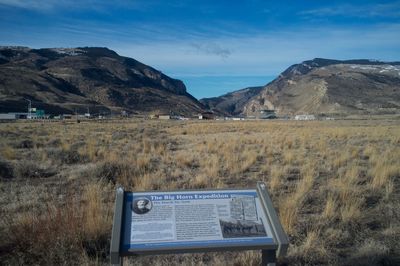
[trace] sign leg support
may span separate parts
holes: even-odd
[[[275,266],[276,264],[276,250],[262,250],[262,260],[261,265],[264,266]]]
[[[123,266],[123,257],[119,257],[119,262],[117,263],[112,263],[109,265],[114,266]]]
[[[123,216],[124,198],[124,191],[122,187],[118,187],[116,195],[115,208],[113,222],[112,235],[110,245],[110,264],[114,266],[115,265],[122,265],[123,258],[120,255],[120,251],[122,223]]]

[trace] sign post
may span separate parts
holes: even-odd
[[[121,241],[120,240],[121,236],[122,224],[123,213],[124,199],[124,191],[122,187],[118,188],[116,194],[116,198],[114,212],[113,225],[112,230],[112,234],[110,246],[110,255],[111,265],[122,265],[122,259],[120,255],[120,245]]]
[[[259,182],[256,189],[232,190],[175,191],[163,192],[126,192],[121,187],[117,189],[111,244],[111,265],[122,265],[122,257],[126,256],[177,253],[186,253],[216,251],[249,250],[262,249],[262,265],[275,265],[276,256],[283,256],[286,252],[288,245],[288,239],[282,228],[267,191],[266,184]]]

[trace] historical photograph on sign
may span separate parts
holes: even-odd
[[[257,210],[255,202],[254,197],[250,196],[240,196],[236,197],[232,197],[230,203],[230,218],[221,219],[219,220],[222,234],[224,238],[254,237],[258,237],[267,236],[264,226],[261,220],[257,214]]]
[[[137,214],[144,214],[148,212],[152,209],[152,202],[148,198],[142,197],[143,198],[139,198],[133,201],[132,206],[132,211]]]
[[[261,222],[259,223],[248,221],[235,220],[231,221],[220,220],[220,224],[222,232],[224,238],[228,238],[255,237],[263,237],[267,236],[266,232],[262,223]]]

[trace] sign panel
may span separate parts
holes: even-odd
[[[145,253],[149,251],[176,250],[182,249],[186,250],[217,247],[261,247],[270,246],[276,244],[269,224],[256,190],[216,190],[212,191],[157,192],[125,193],[124,202],[121,251],[125,253]]]

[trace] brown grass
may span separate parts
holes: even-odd
[[[326,220],[330,220],[336,217],[336,216],[338,209],[338,201],[335,196],[334,196],[331,194],[329,194],[327,198],[323,213],[321,214],[323,215],[322,217]]]
[[[283,264],[310,265],[396,264],[400,248],[398,244],[400,208],[399,188],[400,166],[400,127],[398,120],[303,122],[281,121],[189,122],[129,120],[99,123],[93,122],[58,124],[19,123],[3,124],[0,128],[0,235],[0,260],[6,264],[74,265],[91,264],[104,265],[109,263],[108,253],[114,194],[116,185],[122,185],[128,190],[169,190],[215,188],[241,188],[254,187],[257,181],[263,180],[267,182],[282,223],[290,238],[288,255],[278,261]],[[141,257],[125,261],[129,265],[258,265],[260,261],[259,251],[176,255]]]
[[[2,147],[1,148],[1,154],[4,158],[8,160],[12,160],[16,159],[16,154],[15,150],[11,147],[7,145]]]

